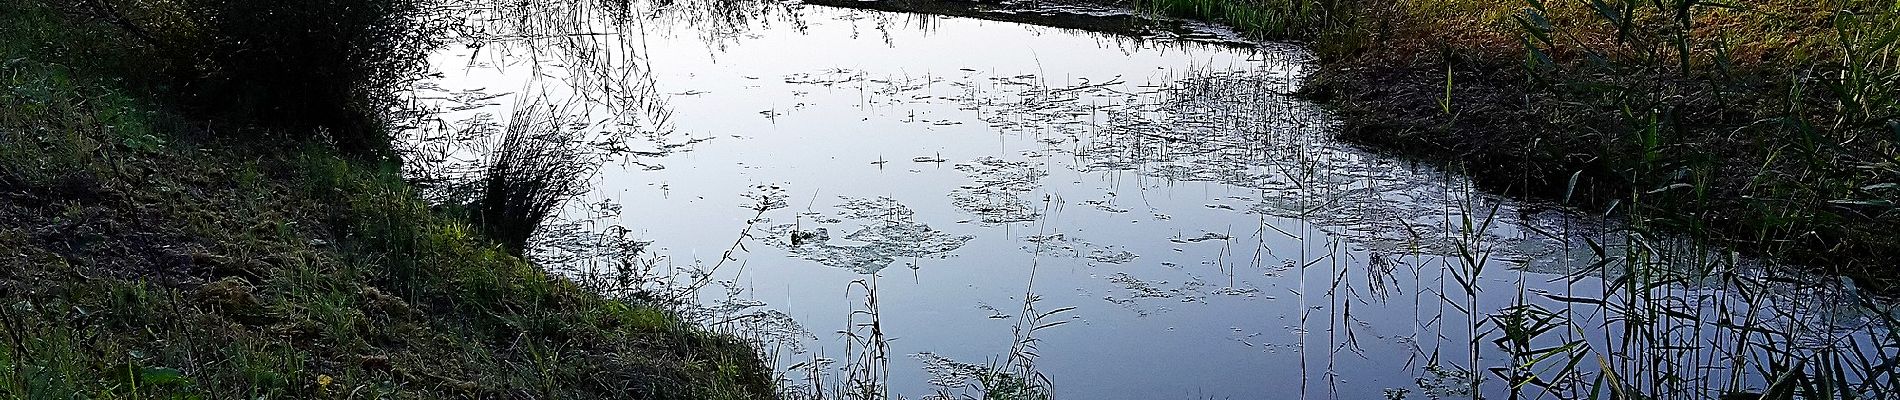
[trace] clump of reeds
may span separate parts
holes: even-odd
[[[556,214],[565,201],[582,191],[597,165],[582,132],[573,128],[572,115],[537,98],[517,107],[503,132],[498,145],[488,157],[487,165],[480,178],[478,193],[470,208],[473,219],[487,234],[515,254],[522,254],[530,240],[543,223]]]
[[[1244,34],[1271,39],[1313,39],[1335,28],[1349,25],[1358,2],[1347,0],[1132,0],[1132,6],[1137,9],[1173,17],[1205,19],[1229,25]]]

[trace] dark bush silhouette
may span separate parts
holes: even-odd
[[[425,57],[437,43],[424,18],[426,0],[193,0],[206,20],[198,58],[204,63],[187,81],[200,86],[191,92],[190,105],[201,110],[230,113],[265,127],[307,132],[314,129],[326,132],[341,150],[354,155],[381,158],[391,157],[385,113],[395,104],[394,92],[426,70]]]
[[[340,149],[356,157],[391,160],[388,111],[397,104],[397,93],[426,70],[425,58],[439,44],[441,27],[429,13],[434,9],[434,0],[184,0],[172,2],[141,2],[122,0],[84,0],[74,8],[120,28],[139,41],[149,44],[157,56],[151,67],[171,76],[168,90],[181,110],[199,119],[263,129],[227,129],[222,131],[266,132],[332,141]]]
[[[473,219],[489,237],[499,242],[511,252],[520,256],[534,234],[560,207],[564,201],[585,189],[584,185],[598,163],[591,157],[580,132],[569,128],[570,118],[563,111],[539,101],[534,101],[516,107],[497,147],[490,151],[489,160],[479,183],[479,192],[472,205]]]

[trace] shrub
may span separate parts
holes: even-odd
[[[205,66],[186,78],[202,87],[192,92],[191,105],[204,110],[225,110],[266,127],[300,130],[321,129],[345,152],[361,156],[390,157],[385,113],[395,104],[397,91],[426,70],[425,57],[437,44],[427,20],[428,0],[194,0],[207,20],[199,54]]]
[[[166,89],[180,109],[200,119],[332,141],[342,151],[365,159],[392,159],[387,113],[397,102],[397,93],[426,71],[426,56],[441,42],[433,0],[185,0],[166,2],[119,0],[85,0],[69,9],[125,31],[134,41],[148,45],[158,57],[151,67],[169,83]]]

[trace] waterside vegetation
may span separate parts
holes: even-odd
[[[671,308],[632,296],[608,296],[522,260],[515,247],[455,209],[426,203],[402,177],[389,140],[397,122],[388,111],[433,44],[424,1],[25,1],[0,7],[0,243],[0,398],[774,398],[770,374],[751,345],[687,322]]]
[[[1319,54],[1321,68],[1305,92],[1334,106],[1344,123],[1342,138],[1462,171],[1493,190],[1536,197],[1626,217],[1634,230],[1682,233],[1763,256],[1848,275],[1877,288],[1891,287],[1892,255],[1900,253],[1900,208],[1900,75],[1900,4],[1890,0],[1771,1],[1727,2],[1692,0],[1436,0],[1389,2],[1346,0],[1137,0],[1127,5],[1167,15],[1224,22],[1253,37],[1309,41]]]

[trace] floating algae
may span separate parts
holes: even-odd
[[[893,199],[881,197],[873,199],[844,198],[845,202],[836,207],[842,211],[837,218],[820,218],[821,221],[854,221],[863,224],[840,238],[861,244],[834,244],[828,228],[823,227],[801,228],[799,224],[782,224],[765,228],[767,243],[787,250],[791,256],[813,261],[828,266],[849,269],[862,274],[871,274],[883,269],[899,258],[945,258],[973,237],[969,236],[951,235],[914,220],[915,212]]]
[[[957,164],[956,169],[969,175],[975,183],[953,190],[950,195],[954,206],[979,217],[986,223],[1008,223],[1034,221],[1040,214],[1029,201],[1020,196],[1035,189],[1046,173],[1035,168],[1027,162],[1009,161],[993,157],[984,157],[969,163]]]

